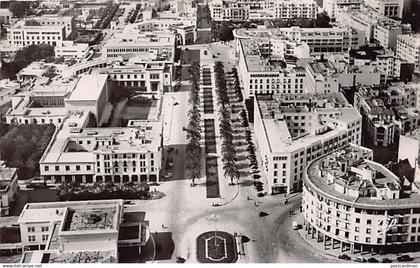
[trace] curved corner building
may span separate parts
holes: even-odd
[[[307,166],[304,181],[302,207],[306,235],[324,245],[324,249],[339,249],[353,253],[364,252],[393,253],[409,249],[420,249],[420,196],[419,183],[415,181],[411,184],[406,180],[401,180],[381,164],[372,161],[373,154],[370,149],[354,145],[349,146],[317,159]]]

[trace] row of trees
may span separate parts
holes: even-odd
[[[214,70],[216,77],[216,86],[217,100],[220,107],[219,113],[220,121],[219,127],[222,138],[222,154],[223,168],[225,173],[224,176],[230,178],[232,186],[235,179],[239,179],[240,175],[238,167],[236,164],[237,160],[237,153],[233,141],[234,137],[231,122],[231,115],[230,110],[228,92],[227,94],[226,80],[223,63],[219,61],[215,65]]]
[[[190,108],[188,112],[188,125],[186,129],[187,134],[186,159],[186,170],[187,178],[191,180],[193,185],[195,185],[195,179],[200,178],[201,164],[201,153],[202,149],[200,145],[201,135],[201,129],[200,125],[201,119],[201,114],[199,108],[200,101],[199,92],[199,85],[200,67],[198,63],[194,62],[189,69],[189,73],[191,85],[191,89],[189,97],[189,102]]]
[[[26,124],[17,126],[4,124],[0,124],[0,159],[6,161],[6,165],[10,167],[18,168],[18,175],[19,179],[28,179],[39,174],[39,161],[53,134],[55,130],[54,125],[46,125]]]
[[[11,62],[2,62],[1,72],[10,80],[16,80],[16,74],[22,69],[27,66],[34,61],[36,61],[50,57],[54,57],[54,47],[47,44],[40,44],[38,45],[32,45],[18,50],[13,61]]]
[[[150,196],[150,189],[149,185],[145,182],[135,183],[131,182],[125,183],[120,183],[116,184],[112,182],[104,183],[95,183],[92,185],[86,185],[73,182],[71,183],[65,183],[61,185],[58,193],[58,197],[60,201],[74,201],[91,200],[114,199],[148,199]]]

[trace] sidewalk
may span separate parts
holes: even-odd
[[[400,255],[408,254],[411,257],[416,259],[418,262],[420,258],[420,251],[416,252],[403,253],[399,254],[385,254],[381,255],[377,253],[372,254],[370,253],[363,253],[365,254],[356,253],[352,254],[350,250],[342,251],[338,248],[334,249],[330,246],[328,246],[328,249],[324,249],[323,242],[316,242],[316,238],[312,239],[310,234],[307,234],[304,227],[298,230],[298,234],[303,240],[313,248],[319,252],[319,254],[328,256],[333,257],[338,259],[338,256],[345,254],[351,258],[353,262],[357,257],[361,257],[367,260],[371,257],[377,259],[380,263],[385,257],[393,261],[393,262],[397,262],[396,258]],[[297,216],[297,222],[300,224],[304,222],[302,213]]]

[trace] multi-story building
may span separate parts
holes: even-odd
[[[411,32],[411,26],[408,24],[403,24],[399,21],[394,20],[369,9],[365,8],[359,10],[345,9],[341,9],[337,12],[337,16],[336,20],[338,24],[354,29],[358,31],[365,32],[366,41],[377,41],[381,46],[395,50],[396,44],[397,36],[403,34],[407,34]]]
[[[420,87],[413,83],[406,84],[402,83],[398,83],[388,87],[381,86],[379,87],[360,87],[354,97],[354,106],[362,113],[364,128],[366,131],[366,136],[373,145],[386,146],[392,145],[395,141],[395,136],[399,133],[405,133],[417,128],[420,123],[420,116],[418,110],[418,98]]]
[[[23,91],[13,96],[12,97],[12,106],[6,114],[6,122],[10,124],[54,124],[58,125],[62,123],[68,113],[67,109],[65,107],[65,99],[69,97],[76,85],[78,79],[55,79],[51,81],[47,79],[43,79],[32,85],[27,86]]]
[[[105,58],[116,58],[120,57],[127,58],[134,57],[138,54],[144,52],[155,51],[158,53],[163,53],[166,51],[172,51],[171,55],[175,56],[174,55],[175,44],[175,36],[170,32],[143,32],[135,34],[126,34],[118,35],[104,43],[102,49],[102,56]]]
[[[62,46],[56,46],[55,49],[55,57],[63,57],[66,59],[74,58],[75,59],[84,59],[88,56],[89,50],[89,45],[85,43],[74,43],[74,41],[64,41],[63,43],[62,41]]]
[[[10,209],[11,205],[15,200],[18,189],[17,168],[11,168],[7,167],[3,161],[0,161],[0,218],[6,216],[10,216]]]
[[[297,17],[306,18],[316,18],[317,6],[313,0],[303,0],[299,1],[295,0],[283,0],[279,1],[265,0],[243,0],[239,1],[225,0],[217,0],[210,3],[210,10],[213,20],[220,21],[236,21],[238,22],[243,21],[258,20],[281,19],[285,19]]]
[[[148,181],[155,182],[159,181],[161,166],[162,136],[162,123],[152,121],[140,121],[130,127],[100,128],[86,128],[88,117],[88,112],[78,112],[72,114],[64,123],[61,129],[55,134],[40,160],[40,171],[42,178],[51,179],[58,183],[63,182],[91,183],[96,182],[133,182]]]
[[[335,19],[336,17],[337,9],[346,8],[346,7],[350,7],[356,10],[356,9],[360,9],[363,5],[364,4],[364,0],[324,0],[323,3],[323,8],[327,13],[330,17],[331,19]]]
[[[1,80],[0,81],[0,116],[4,115],[8,108],[11,102],[12,97],[20,88],[20,84],[15,81],[12,81],[5,79]]]
[[[47,44],[53,46],[62,46],[63,41],[72,39],[76,32],[75,27],[74,17],[70,16],[44,16],[42,17],[33,17],[28,19],[20,20],[8,28],[8,40],[10,44],[19,47],[24,47],[36,44]]]
[[[381,164],[372,161],[373,154],[370,149],[357,146],[349,146],[320,157],[311,163],[305,171],[302,202],[302,209],[305,229],[311,237],[324,244],[324,248],[329,247],[336,248],[353,253],[375,252],[384,254],[388,253],[403,252],[409,247],[418,247],[420,240],[420,195],[418,183],[413,183],[411,189],[404,188],[401,180]]]
[[[263,171],[267,179],[267,191],[271,193],[288,193],[300,189],[305,169],[308,163],[317,158],[345,146],[349,143],[361,144],[361,117],[357,110],[349,104],[341,93],[312,95],[308,94],[278,95],[268,94],[255,96],[254,113],[254,125],[257,143],[261,151]]]
[[[13,16],[13,15],[10,11],[9,9],[5,8],[0,8],[0,23],[9,24],[10,20]]]
[[[402,59],[414,64],[416,70],[420,72],[420,34],[411,34],[409,35],[402,35],[398,36],[397,40],[397,44],[396,55]]]
[[[67,111],[71,112],[74,111],[86,112],[87,111],[94,115],[97,123],[101,121],[101,117],[103,113],[105,107],[108,102],[111,89],[109,82],[109,76],[106,74],[93,74],[89,75],[85,75],[81,76],[78,80],[76,85],[68,98],[64,100],[66,112]]]
[[[22,243],[25,250],[21,262],[26,263],[118,263],[118,249],[122,247],[136,247],[140,251],[150,236],[147,222],[140,219],[139,214],[143,212],[125,212],[123,200],[91,200],[85,201],[50,202],[46,203],[26,203],[18,219]]]
[[[134,58],[130,58],[127,62],[121,63],[116,63],[109,67],[100,71],[109,75],[111,80],[115,82],[118,86],[123,87],[135,88],[145,93],[156,94],[161,94],[170,91],[172,79],[172,55],[169,50],[166,54],[158,54],[154,52],[140,53]]]
[[[418,182],[420,181],[420,131],[417,129],[400,135],[399,141],[398,156],[398,161],[402,161],[407,159],[411,167],[415,169],[414,176],[414,180]]]
[[[404,1],[405,0],[365,0],[365,4],[373,9],[380,14],[391,18],[399,18],[401,19],[403,15]]]

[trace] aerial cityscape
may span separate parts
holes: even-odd
[[[420,263],[420,0],[0,0],[0,264],[28,265],[32,264],[129,263],[160,264],[193,263],[221,264],[226,263],[337,263],[341,264],[374,263]]]

